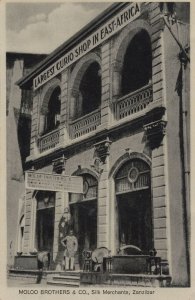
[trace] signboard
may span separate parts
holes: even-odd
[[[33,171],[29,171],[25,172],[25,183],[26,189],[40,190],[55,191],[64,191],[72,193],[83,193],[83,178],[79,176],[73,176],[54,174],[44,173],[40,173]]]
[[[84,40],[70,51],[63,56],[36,77],[34,78],[33,82],[33,86],[34,90],[35,90],[54,77],[83,56],[97,46],[101,44],[101,43],[109,38],[120,30],[139,16],[140,16],[140,3],[132,3],[126,7],[115,16],[97,30],[87,38]]]

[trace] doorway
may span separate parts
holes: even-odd
[[[53,249],[54,235],[55,212],[55,192],[40,191],[37,195],[37,204],[36,225],[36,247],[38,251],[46,251],[50,253],[50,257],[52,262]]]
[[[116,236],[118,237],[116,240],[116,246],[120,247],[123,245],[132,245],[141,249],[143,253],[147,254],[153,247],[153,233],[152,214],[151,191],[151,173],[150,166],[144,156],[138,153],[136,158],[134,153],[134,158],[127,161],[121,166],[116,174],[115,179],[116,208]],[[139,157],[143,157],[143,160]]]
[[[138,247],[146,254],[153,248],[152,237],[152,224],[151,205],[151,201],[150,192],[147,188],[147,190],[132,192],[123,194],[117,196],[118,215],[119,241],[119,245],[133,245]]]
[[[54,229],[54,220],[55,212],[54,208],[47,208],[45,209],[44,209],[37,211],[37,241],[38,251],[49,251],[51,254],[53,249]]]
[[[76,237],[77,235],[78,243],[78,262],[81,269],[82,267],[83,262],[83,258],[82,254],[84,249],[88,250],[92,250],[92,251],[97,248],[97,200],[92,200],[88,201],[84,201],[81,203],[76,203],[71,205],[71,215],[73,216],[74,222],[74,230]]]

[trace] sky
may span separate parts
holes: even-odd
[[[48,2],[40,3],[6,3],[6,49],[11,52],[34,53],[48,54],[65,41],[84,26],[91,20],[109,6],[113,2],[92,2],[78,3],[74,2],[46,3]]]

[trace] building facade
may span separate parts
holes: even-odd
[[[6,106],[7,140],[7,221],[7,241],[8,265],[13,265],[14,261],[14,256],[17,250],[17,241],[16,237],[19,233],[15,231],[20,222],[18,214],[16,213],[19,209],[19,215],[22,214],[25,191],[24,177],[25,161],[26,157],[29,156],[30,150],[31,115],[32,109],[32,91],[28,90],[22,90],[16,85],[16,81],[31,71],[33,67],[46,57],[46,55],[27,54],[23,53],[7,52],[6,57]]]
[[[30,73],[19,80],[18,85],[23,89],[33,89],[33,104],[30,153],[26,161],[26,169],[31,170],[30,174],[61,174],[81,177],[83,181],[83,193],[70,191],[43,190],[38,188],[26,189],[24,210],[23,233],[20,249],[24,254],[30,254],[35,248],[39,251],[50,251],[54,269],[63,257],[63,250],[60,242],[63,235],[63,226],[64,210],[69,209],[73,228],[78,240],[77,268],[82,268],[82,253],[85,248],[93,250],[99,247],[107,247],[113,256],[122,245],[133,245],[141,249],[146,254],[154,248],[162,259],[167,273],[172,276],[172,285],[186,286],[190,284],[189,232],[190,226],[189,183],[189,50],[189,26],[180,11],[187,12],[186,4],[167,4],[157,3],[118,3],[111,6],[79,32],[52,53]]]

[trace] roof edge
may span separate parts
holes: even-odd
[[[63,55],[67,52],[77,44],[84,38],[94,31],[95,29],[108,19],[113,16],[113,14],[117,12],[124,7],[128,5],[133,2],[115,2],[108,7],[102,12],[93,19],[72,36],[65,42],[58,47],[53,51],[34,68],[33,68],[31,72],[17,81],[16,83],[20,88],[24,86],[29,86],[29,82],[32,81],[33,78],[40,73],[51,64],[55,62],[59,57]],[[30,85],[32,86],[32,82]]]

